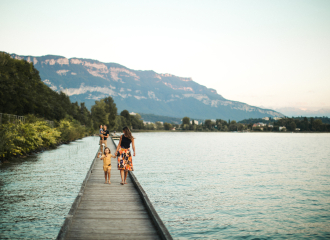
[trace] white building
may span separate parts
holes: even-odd
[[[263,117],[265,118],[261,118],[264,120],[269,121],[269,117]]]
[[[197,120],[193,120],[194,121],[194,125],[198,125],[198,121]],[[190,122],[190,124],[192,124],[192,119]]]
[[[132,115],[136,115],[136,113],[132,112],[128,114]]]
[[[154,122],[144,121],[143,122],[144,126],[145,125],[153,123]]]
[[[284,126],[280,126],[279,129],[279,131],[286,131],[286,127]]]
[[[275,120],[279,120],[283,118],[277,117],[272,118]]]

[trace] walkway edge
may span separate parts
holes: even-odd
[[[133,172],[129,171],[129,175],[133,183],[137,189],[147,210],[151,217],[158,231],[161,238],[161,239],[166,240],[173,240],[173,239],[163,222],[154,208],[152,204],[147,195],[135,176]],[[116,147],[118,147],[117,146],[113,139],[111,138],[112,141]]]
[[[65,220],[60,230],[56,239],[59,240],[64,240],[67,233],[69,229],[72,222],[72,219],[81,201],[86,185],[87,182],[92,172],[93,167],[97,158],[97,154],[99,150],[98,150],[93,161],[92,162],[90,168],[87,172],[86,176],[83,182],[80,190],[74,202],[73,203],[69,212],[65,219]]]

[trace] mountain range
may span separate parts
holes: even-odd
[[[137,70],[133,70],[116,63],[104,63],[96,60],[79,58],[66,58],[62,56],[48,55],[39,57],[33,56],[23,56],[15,54],[11,54],[12,58],[25,60],[33,63],[35,67],[39,72],[42,81],[52,89],[56,91],[61,91],[67,94],[73,102],[84,102],[89,109],[94,105],[95,101],[110,96],[114,99],[119,112],[125,109],[140,113],[148,113],[159,115],[181,118],[185,116],[198,119],[225,119],[240,120],[248,118],[273,117],[282,117],[285,115],[270,109],[265,109],[248,105],[244,103],[225,99],[213,89],[201,85],[195,82],[190,78],[175,76],[171,74],[161,74],[150,70],[146,71]]]
[[[285,107],[281,108],[277,108],[273,109],[284,114],[289,117],[293,116],[296,117],[300,116],[313,117],[317,117],[315,116],[321,117],[325,116],[330,117],[330,109],[328,108],[323,108],[315,110],[311,109],[302,108],[288,107]]]

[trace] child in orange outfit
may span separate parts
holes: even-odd
[[[105,184],[107,183],[111,184],[110,180],[111,172],[111,158],[116,158],[116,157],[112,155],[110,150],[107,146],[104,150],[104,155],[101,156],[101,161],[103,158],[103,168],[105,176]]]

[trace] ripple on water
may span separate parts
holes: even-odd
[[[330,134],[283,134],[265,133],[261,134],[205,133],[135,133],[137,154],[134,160],[135,175],[147,193],[155,208],[174,238],[179,239],[291,239],[330,238],[330,147]]]
[[[47,151],[22,159],[16,159],[11,162],[0,167],[0,231],[1,239],[5,238],[14,239],[24,238],[37,239],[55,239],[64,221],[78,192],[98,148],[98,139],[95,137],[88,137],[66,145],[62,145],[56,149]]]

